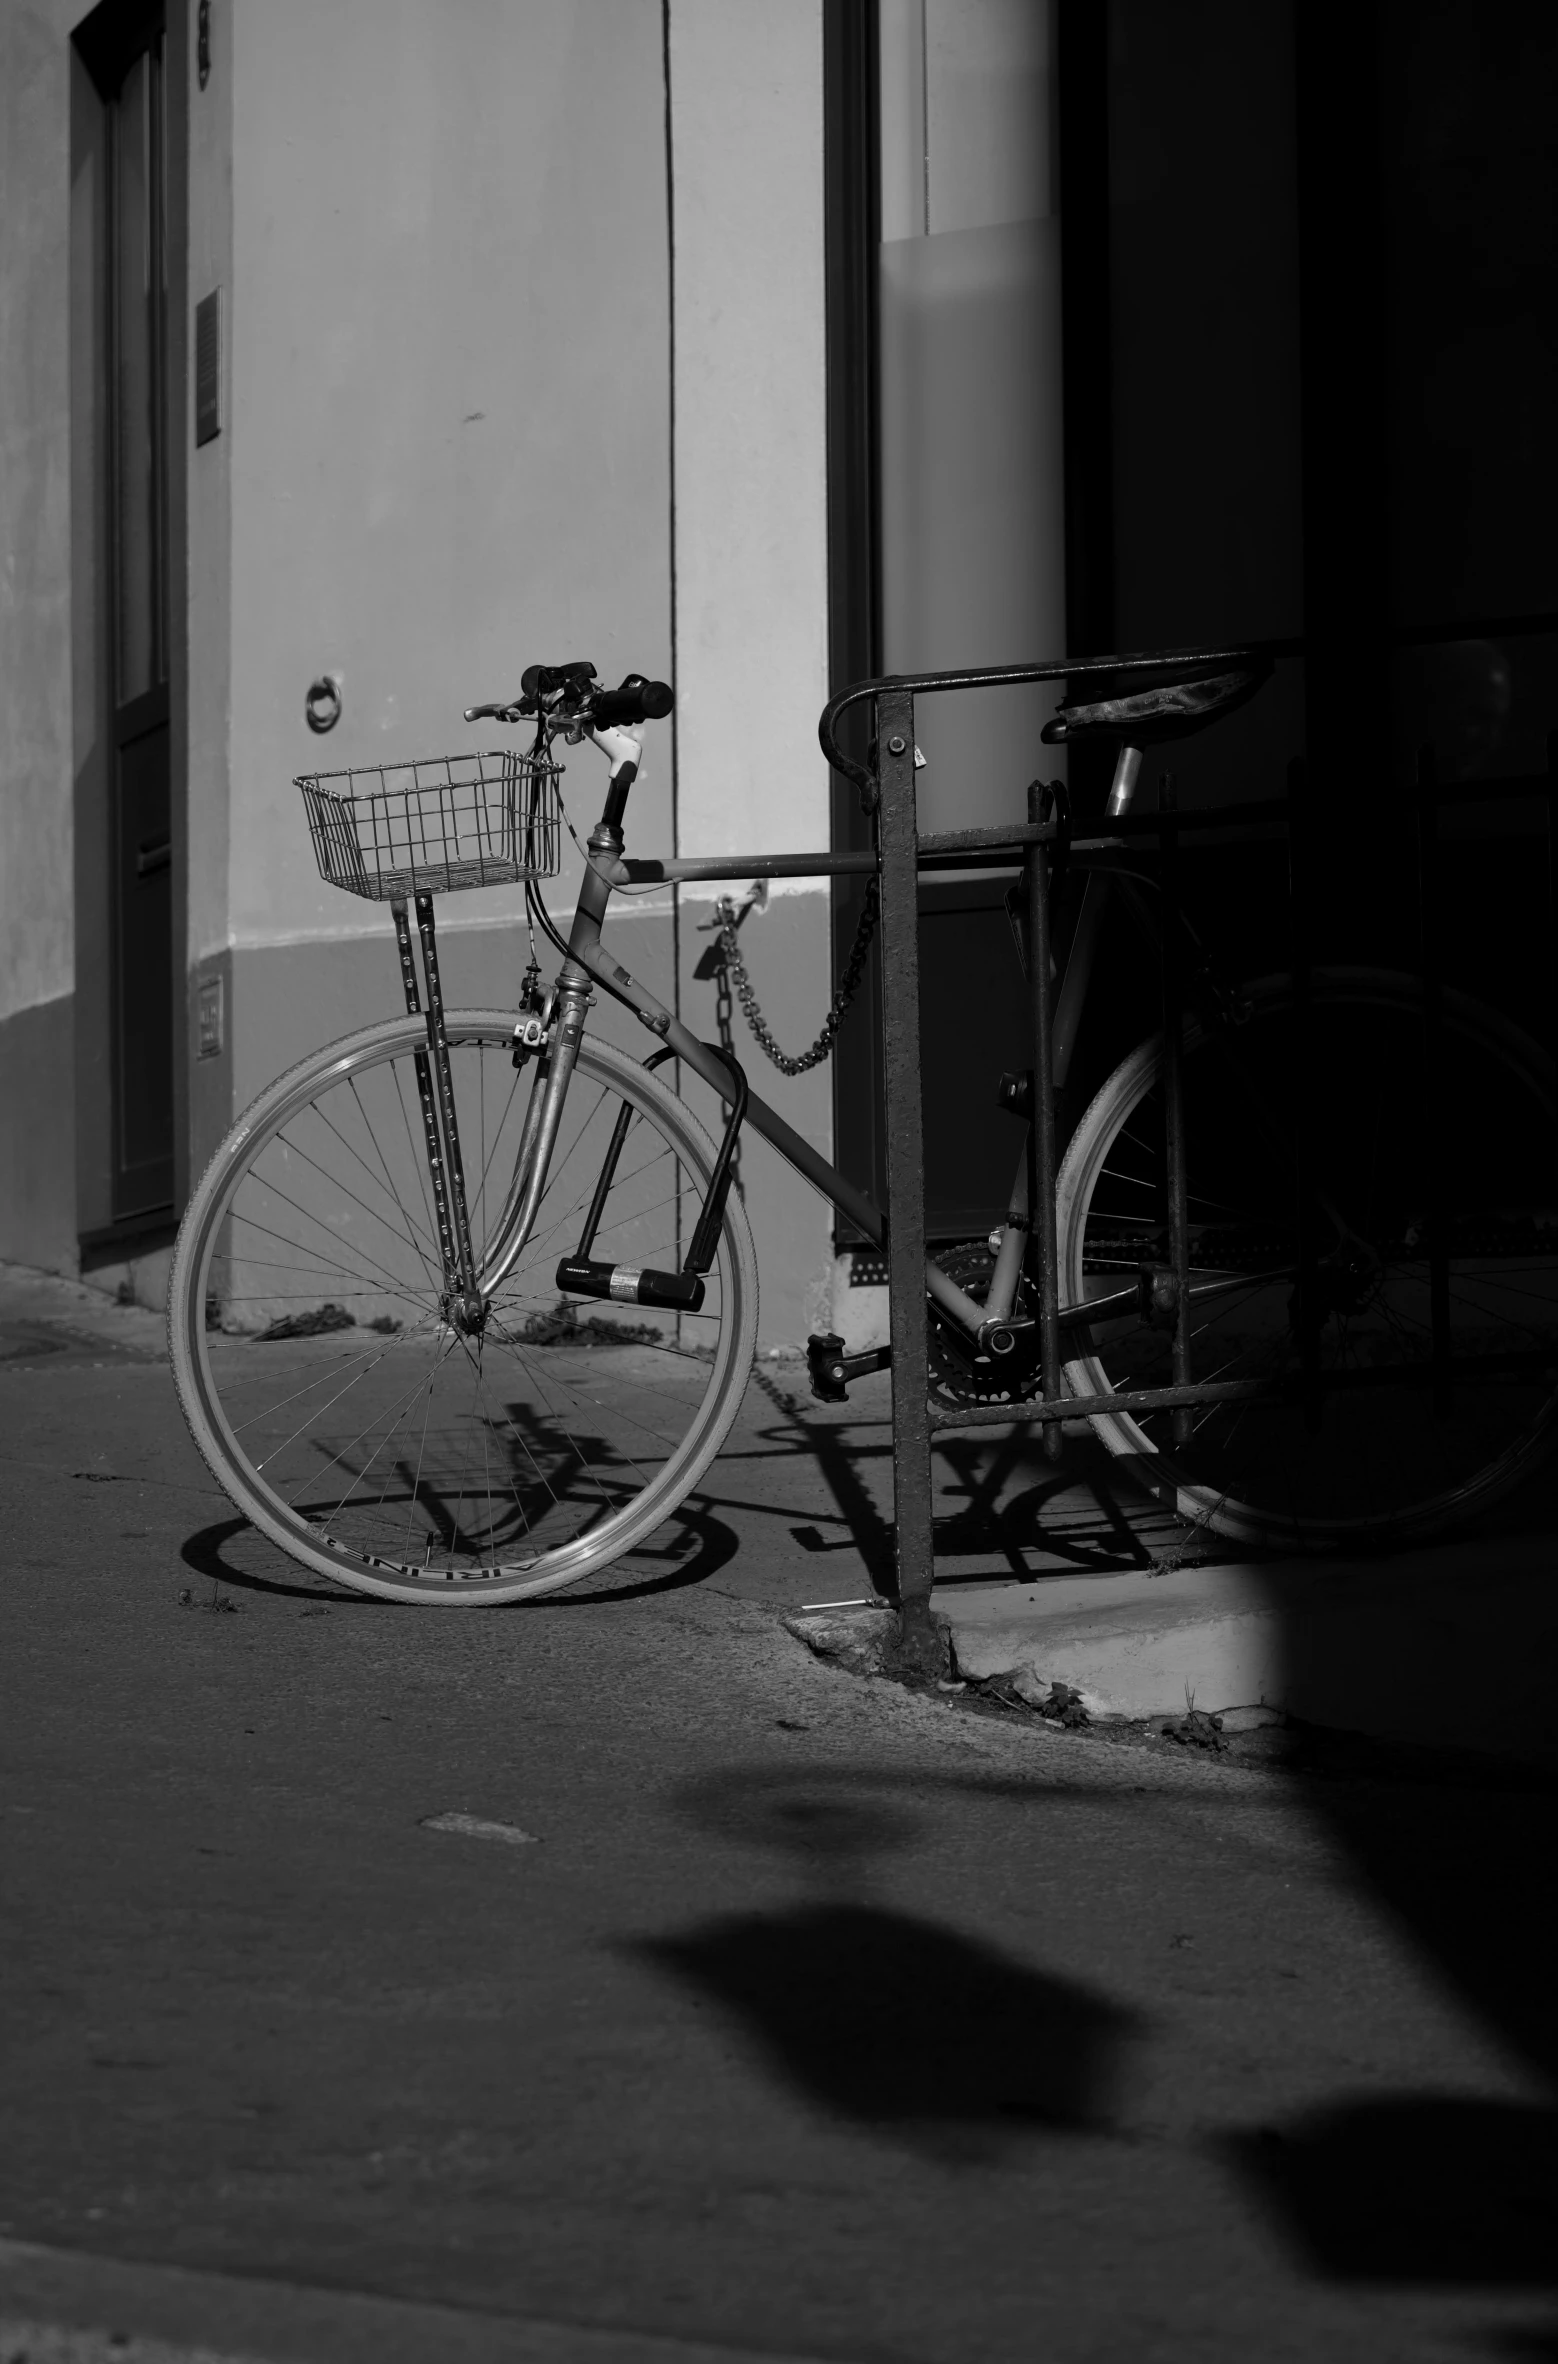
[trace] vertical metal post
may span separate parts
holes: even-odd
[[[1295,757],[1288,766],[1288,804],[1291,965],[1293,984],[1292,1107],[1297,1254],[1296,1321],[1299,1337],[1305,1428],[1310,1435],[1319,1433],[1323,1411],[1320,1356],[1321,1316],[1318,1285],[1318,1216],[1314,1170],[1316,1075],[1313,1017],[1314,868],[1312,843],[1313,813],[1307,762]]]
[[[1183,1090],[1183,1003],[1181,941],[1179,833],[1177,823],[1177,783],[1173,773],[1164,773],[1159,780],[1161,925],[1162,1073],[1167,1259],[1173,1274],[1175,1315],[1172,1351],[1172,1378],[1176,1387],[1192,1382],[1186,1151]],[[1171,1413],[1171,1436],[1177,1446],[1190,1443],[1195,1425],[1193,1408],[1183,1405]]]
[[[1547,737],[1548,929],[1548,976],[1547,1045],[1554,1059],[1558,1063],[1558,731]]]
[[[886,1118],[896,1574],[904,1654],[932,1665],[938,1656],[930,1620],[930,1599],[934,1577],[925,1276],[925,1216],[918,951],[918,857],[912,692],[887,688],[877,698],[877,747],[880,794],[880,925]]]
[[[477,1286],[471,1242],[434,932],[433,900],[430,894],[417,894],[415,903],[427,988],[428,1053],[446,1150],[447,1185],[454,1233],[454,1276],[462,1291],[467,1319],[476,1322],[482,1304]]]
[[[1028,846],[1025,863],[1028,906],[1029,977],[1033,1051],[1033,1184],[1030,1201],[1039,1295],[1040,1366],[1043,1397],[1054,1402],[1061,1393],[1059,1350],[1054,1059],[1049,849],[1041,843]],[[1047,819],[1053,801],[1044,785],[1036,782],[1028,788],[1028,820],[1036,825]],[[1048,1420],[1040,1425],[1044,1457],[1057,1461],[1064,1447],[1060,1422]]]
[[[414,1055],[414,1067],[422,1116],[445,1290],[451,1290],[460,1283],[460,1270],[450,1210],[432,1081],[432,1072],[427,1051],[420,1048]],[[421,1015],[421,1003],[405,898],[394,898],[391,905],[396,931],[404,995],[409,1016]]]
[[[1436,766],[1431,746],[1419,748],[1416,767],[1420,952],[1424,1007],[1423,1054],[1423,1121],[1420,1133],[1425,1159],[1425,1189],[1428,1216],[1429,1294],[1434,1414],[1443,1418],[1451,1409],[1450,1365],[1451,1351],[1448,1242],[1449,1213],[1445,1196],[1443,1129],[1452,1113],[1444,1106],[1443,984],[1439,921],[1440,902]]]

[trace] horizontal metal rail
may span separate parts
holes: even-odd
[[[1130,1413],[1239,1400],[1276,1399],[1282,1386],[1278,1381],[1254,1380],[1199,1383],[1178,1387],[1124,1391],[1050,1399],[1033,1399],[1015,1404],[966,1406],[952,1411],[933,1404],[930,1423],[935,1430],[982,1425],[1044,1424],[1114,1413]]]
[[[928,674],[879,677],[853,685],[828,702],[818,723],[819,741],[828,764],[874,800],[878,784],[870,770],[845,754],[837,742],[836,726],[849,709],[864,701],[905,700],[910,714],[915,696],[964,690],[1080,680],[1099,675],[1119,677],[1134,672],[1161,672],[1243,664],[1266,665],[1275,655],[1299,653],[1302,643],[1263,644],[1241,643],[1163,653],[1053,660],[1037,665],[971,669]]]
[[[613,866],[621,883],[632,886],[768,878],[871,875],[879,868],[877,854],[868,849],[776,855],[744,854],[686,858],[626,857]],[[1001,855],[1012,858],[1006,866],[1019,867],[1028,846],[1055,842],[1057,825],[1014,823],[965,830],[921,833],[917,843],[920,868],[954,867],[966,861],[999,868]],[[1259,825],[1286,826],[1289,800],[1282,796],[1179,810],[1175,817],[1179,832]],[[1533,773],[1451,785],[1434,790],[1432,801],[1439,806],[1466,805],[1550,794],[1547,775]],[[1151,810],[1121,816],[1110,822],[1107,834],[1074,836],[1069,849],[1073,856],[1088,857],[1121,850],[1135,841],[1161,835],[1161,817]],[[1402,797],[1402,813],[1413,810],[1422,799],[1414,792]]]
[[[870,849],[851,852],[798,854],[785,856],[736,855],[701,858],[628,857],[601,867],[612,880],[634,886],[698,881],[869,874],[877,870],[877,856]]]
[[[1196,1382],[1185,1385],[1033,1400],[1014,1404],[969,1406],[951,1410],[934,1405],[930,1422],[934,1429],[1050,1422],[1238,1401],[1294,1404],[1303,1400],[1307,1383],[1301,1374],[1263,1380]],[[1446,1375],[1450,1381],[1494,1377],[1558,1377],[1558,1356],[1533,1349],[1528,1353],[1453,1359],[1445,1371],[1433,1364],[1381,1366],[1321,1373],[1318,1383],[1321,1393],[1346,1392],[1396,1385],[1425,1389],[1437,1386]]]

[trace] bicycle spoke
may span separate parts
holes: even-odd
[[[439,1370],[448,1359],[447,1352],[431,1364],[427,1373],[419,1377],[390,1410],[390,1425],[382,1441],[361,1470],[355,1473],[352,1484],[332,1507],[331,1516],[337,1516],[344,1509],[361,1480],[395,1432],[404,1413],[425,1385],[430,1391]],[[337,1450],[324,1465],[325,1472],[344,1461],[372,1432],[379,1419],[385,1417],[382,1413],[369,1420],[357,1434]],[[309,1476],[314,1479],[323,1472],[312,1471]]]
[[[338,1245],[338,1239],[323,1218],[293,1199],[268,1175],[261,1178],[261,1187],[316,1227],[334,1245]],[[397,1295],[405,1293],[405,1284],[387,1267],[370,1256],[364,1258],[370,1273],[378,1275],[387,1289]],[[284,1234],[270,1232],[253,1217],[245,1214],[236,1218],[284,1244],[295,1244],[303,1253],[301,1243],[289,1243]],[[359,1269],[349,1275],[360,1280],[368,1276]],[[354,1242],[355,1252],[361,1257],[365,1252]],[[347,1273],[348,1267],[333,1267]]]

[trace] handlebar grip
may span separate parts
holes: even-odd
[[[482,703],[464,709],[464,719],[469,722],[484,718],[492,718],[504,720],[510,719],[514,710],[510,703]]]
[[[591,703],[590,720],[596,728],[638,724],[667,717],[674,707],[674,693],[670,685],[630,673],[616,690],[597,692]]]

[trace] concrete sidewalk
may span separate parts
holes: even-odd
[[[950,1621],[961,1671],[977,1680],[1021,1665],[1080,1690],[1094,1714],[1136,1719],[1183,1713],[1188,1697],[1209,1713],[1261,1705],[1316,1725],[1427,1747],[1480,1749],[1539,1763],[1558,1762],[1553,1696],[1558,1674],[1558,1539],[1548,1532],[1547,1483],[1539,1474],[1481,1538],[1383,1559],[1175,1565],[1191,1532],[1126,1486],[1090,1434],[1071,1434],[1058,1470],[1016,1432],[944,1438],[933,1455],[939,1612]],[[668,1569],[786,1613],[852,1599],[864,1604],[889,1596],[893,1579],[890,1380],[882,1374],[855,1385],[845,1407],[814,1404],[797,1365],[764,1360],[726,1448],[683,1514],[605,1582],[654,1581]],[[189,1447],[166,1380],[125,1393],[126,1367],[165,1361],[162,1318],[77,1283],[0,1265],[0,1371],[41,1383],[14,1406],[8,1456],[43,1481],[76,1485],[118,1469],[204,1497],[224,1534],[222,1575],[285,1564],[220,1510],[223,1502]],[[76,1412],[67,1444],[52,1407],[57,1391]]]
[[[1558,1664],[1558,1542],[1547,1536],[1516,1535],[1412,1551],[1387,1560],[1234,1562],[1163,1572],[939,1586],[933,1604],[951,1623],[959,1672],[975,1680],[1021,1666],[1079,1689],[1093,1714],[1134,1718],[1183,1714],[1189,1704],[1211,1713],[1264,1706],[1312,1724],[1415,1745],[1476,1749],[1558,1765],[1554,1696]]]
[[[1,1811],[0,2364],[197,2364],[216,2357],[327,2364],[414,2356],[683,2364],[746,2353],[892,2364],[1093,2364],[1120,2356],[1166,2364],[1500,2364],[1550,2343],[1552,2082],[1550,1798],[1522,1779],[1300,1778],[1232,1754],[1090,1743],[1031,1718],[844,1675],[794,1642],[783,1619],[817,1599],[870,1595],[892,1558],[886,1389],[825,1415],[792,1367],[765,1366],[706,1489],[638,1553],[572,1592],[488,1616],[419,1616],[315,1581],[242,1526],[184,1434],[154,1318],[59,1284],[0,1272],[0,1605],[6,1673]],[[1131,1522],[1084,1437],[1058,1471],[1003,1437],[949,1440],[936,1457],[939,1551],[957,1595],[1159,1597],[1176,1538]]]
[[[392,2300],[370,2294],[134,2262],[0,2239],[0,2356],[6,2364],[750,2364],[752,2349]],[[764,2351],[762,2364],[806,2364],[804,2359]]]

